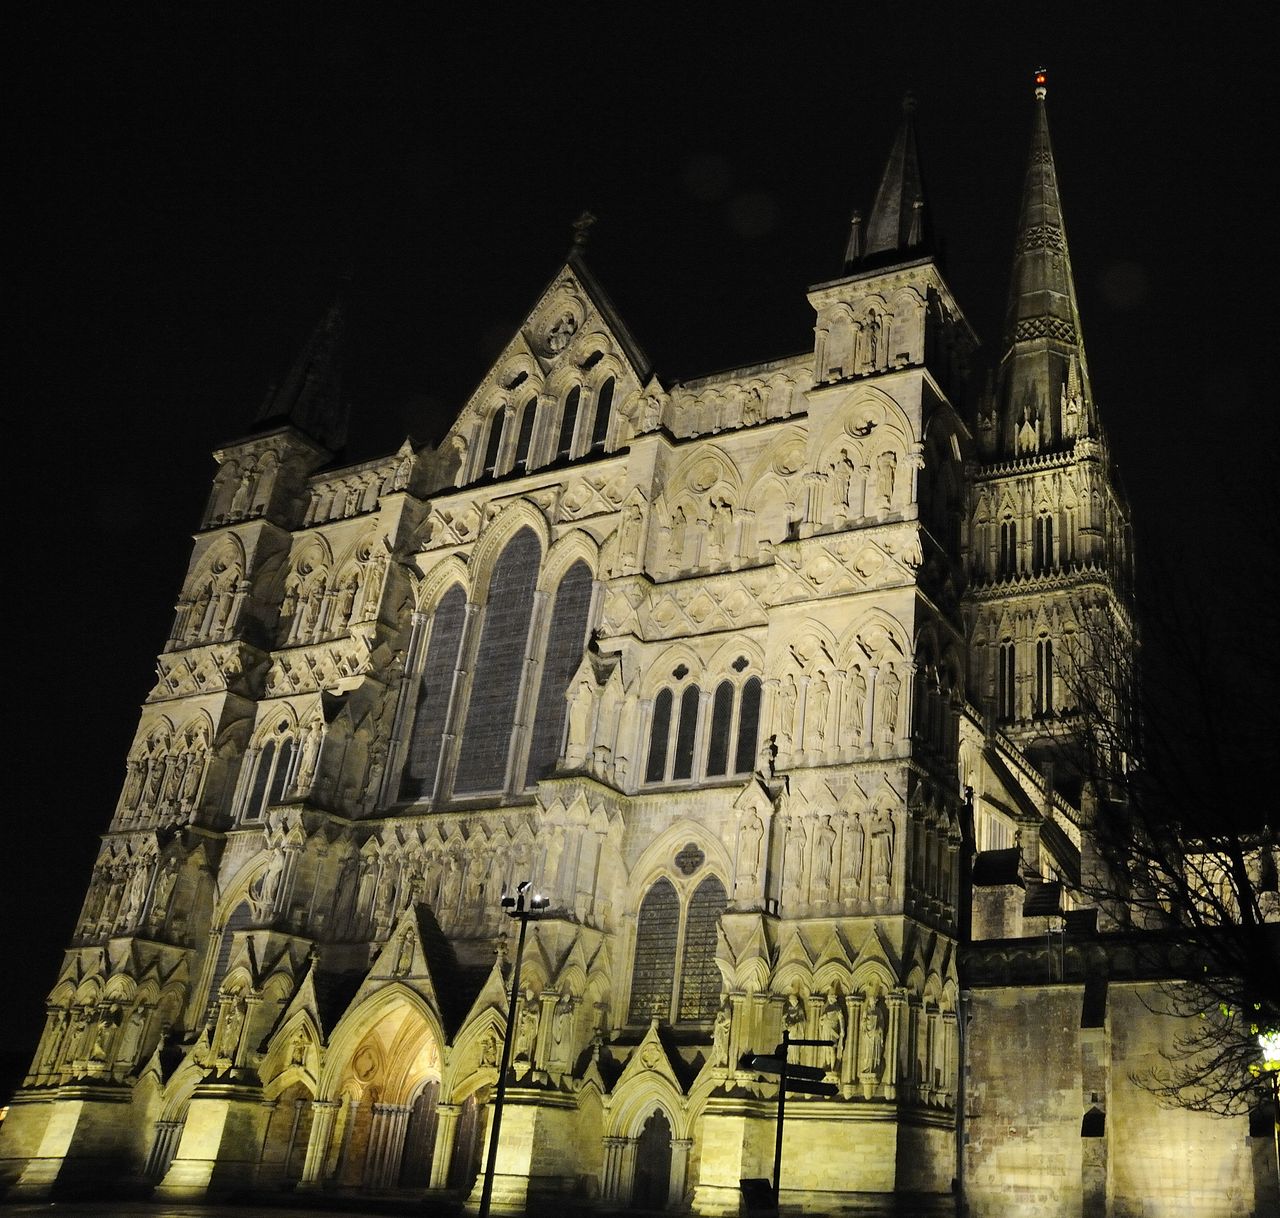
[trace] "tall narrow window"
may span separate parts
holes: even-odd
[[[720,999],[721,977],[716,961],[716,934],[718,922],[727,905],[727,895],[723,885],[716,876],[709,876],[696,889],[690,901],[686,917],[681,969],[680,996],[676,1018],[682,1022],[707,1020],[713,1018]]]
[[[234,935],[236,931],[248,928],[254,923],[252,913],[248,902],[242,902],[231,914],[224,925],[206,999],[207,1003],[212,1001],[216,996],[228,969],[234,944]]]
[[[603,452],[607,436],[615,385],[615,379],[610,377],[601,384],[597,393],[594,419],[591,440],[591,453]]]
[[[700,691],[696,685],[691,685],[684,690],[680,702],[680,708],[676,736],[673,770],[672,776],[674,780],[684,780],[690,778],[692,774],[700,696]]]
[[[522,474],[527,472],[529,452],[537,411],[537,396],[529,399],[522,412],[521,421],[514,460],[514,468],[516,472]]]
[[[435,787],[447,712],[457,664],[465,613],[466,598],[461,586],[455,585],[441,599],[431,621],[429,640],[419,686],[412,733],[399,796],[407,800],[429,797]]]
[[[1037,689],[1036,704],[1037,712],[1042,715],[1050,714],[1054,708],[1053,665],[1053,651],[1052,640],[1046,637],[1037,640]]]
[[[572,454],[572,449],[581,397],[581,387],[574,386],[566,397],[562,415],[556,455],[558,459],[569,458]]]
[[[472,793],[504,789],[516,711],[525,664],[537,576],[541,558],[541,547],[532,529],[522,528],[507,544],[493,569],[473,674],[465,728],[459,754],[454,789],[457,793]]]
[[[273,804],[279,803],[284,797],[288,780],[293,751],[293,741],[287,737],[281,744],[271,785],[268,803]]]
[[[490,422],[484,458],[483,475],[491,478],[496,472],[498,454],[503,430],[504,411],[500,408],[493,413]]]
[[[266,810],[266,793],[270,784],[275,753],[275,745],[273,741],[268,741],[259,753],[258,762],[252,786],[245,808],[243,819],[259,819]]]
[[[715,692],[705,774],[709,777],[726,775],[728,764],[734,689],[732,683],[726,680],[721,682]]]
[[[750,773],[754,768],[758,750],[758,737],[761,700],[761,681],[753,676],[744,684],[740,700],[738,733],[735,763],[735,774]]]
[[[629,1022],[642,1023],[654,1017],[669,1019],[675,977],[676,947],[679,930],[679,899],[671,882],[663,877],[651,886],[641,903],[637,923],[637,934],[632,977]]]
[[[997,654],[997,719],[1003,722],[1011,721],[1014,717],[1015,699],[1015,654],[1013,641],[1005,641],[1000,644]]]
[[[1017,527],[1015,521],[1007,520],[1000,524],[1000,574],[1006,576],[1014,574],[1017,569]]]
[[[525,785],[531,785],[546,773],[555,760],[560,748],[566,709],[565,695],[569,682],[582,660],[591,596],[591,574],[585,563],[579,561],[573,564],[560,582],[556,595],[542,671],[535,718],[531,735]]]
[[[648,783],[662,782],[665,777],[668,742],[673,696],[669,689],[663,689],[658,694],[654,703],[650,735],[650,742],[644,780]]]

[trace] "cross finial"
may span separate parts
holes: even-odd
[[[584,252],[588,242],[591,227],[597,222],[597,217],[588,210],[584,210],[572,225],[573,235],[573,252],[579,253]]]

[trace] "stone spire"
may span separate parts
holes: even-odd
[[[1068,447],[1077,435],[1084,433],[1092,416],[1092,397],[1046,111],[1046,74],[1042,68],[1035,73],[1035,107],[1029,160],[1023,190],[1006,316],[998,395],[1000,424],[998,448],[1001,457]]]
[[[902,120],[879,185],[864,233],[850,236],[849,253],[861,244],[861,260],[883,264],[903,258],[920,256],[928,251],[930,233],[925,208],[924,190],[918,159],[914,122],[916,103],[914,96],[908,92],[902,104]],[[855,230],[860,225],[860,217],[854,221]]]
[[[341,395],[341,375],[347,313],[344,282],[340,285],[331,304],[312,332],[283,382],[269,390],[255,420],[255,429],[289,423],[333,452],[340,450],[345,442],[348,422],[348,408]]]

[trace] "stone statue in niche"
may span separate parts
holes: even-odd
[[[836,839],[836,834],[830,823],[830,819],[824,816],[815,828],[813,839],[811,891],[812,898],[816,901],[825,901],[829,894],[831,869]]]
[[[891,664],[886,664],[879,675],[877,694],[877,736],[888,745],[894,741],[897,722],[901,680]]]
[[[71,1025],[71,1017],[69,1011],[62,1009],[53,1016],[46,1033],[44,1049],[40,1059],[40,1072],[48,1072],[55,1068],[61,1058],[68,1031]]]
[[[808,692],[808,711],[806,718],[806,746],[820,751],[825,743],[827,718],[830,700],[830,687],[822,671],[818,670],[811,681]]]
[[[744,425],[754,425],[764,420],[764,408],[762,396],[759,388],[753,385],[746,387],[743,393],[742,420]]]
[[[579,678],[569,692],[568,731],[565,757],[567,765],[581,765],[586,757],[596,700],[595,683],[585,668],[580,671]]]
[[[803,827],[798,820],[792,820],[788,827],[784,855],[783,877],[784,891],[789,900],[798,896],[803,875],[803,866],[805,839],[805,833]]]
[[[530,988],[524,993],[517,1021],[513,1058],[514,1062],[524,1061],[533,1064],[540,1016],[537,998]]]
[[[368,620],[376,614],[388,565],[388,556],[384,550],[376,549],[369,559],[363,593],[363,597],[359,620]]]
[[[132,925],[142,912],[151,876],[151,866],[147,863],[139,859],[132,866],[117,920],[117,924],[122,927]]]
[[[153,894],[151,912],[151,922],[156,923],[161,922],[167,913],[169,901],[176,883],[177,873],[177,861],[172,861],[159,872],[156,878]]]
[[[184,777],[179,794],[179,800],[182,806],[188,808],[193,807],[198,797],[207,757],[205,751],[201,749],[196,749],[190,754]]]
[[[127,1070],[134,1066],[141,1048],[145,1029],[148,1018],[148,1011],[142,1006],[135,1006],[125,1024],[115,1056],[115,1065],[117,1069],[122,1067]]]
[[[884,1046],[884,1015],[877,991],[872,990],[866,997],[861,1023],[861,1039],[859,1059],[859,1075],[875,1078],[879,1076],[883,1064]]]
[[[121,1021],[121,1015],[118,1007],[111,1006],[100,1008],[90,1044],[88,1057],[91,1062],[104,1063],[109,1059],[112,1041]]]
[[[718,1009],[714,1020],[710,1063],[713,1067],[728,1065],[729,1043],[732,1023],[731,1004],[726,1000]]]
[[[723,560],[731,531],[733,514],[731,507],[723,500],[712,505],[711,518],[709,524],[708,540],[711,557],[716,560]]]
[[[819,1050],[819,1064],[830,1072],[838,1072],[844,1049],[845,1025],[843,1003],[835,990],[831,990],[827,996],[827,1001],[821,1013],[819,1024],[819,1039],[827,1040],[834,1043]]]
[[[805,1017],[804,1005],[797,993],[793,992],[788,996],[783,1009],[782,1018],[783,1026],[792,1038],[803,1036]]]
[[[871,878],[873,887],[882,894],[887,893],[890,886],[892,873],[894,844],[894,827],[892,815],[882,808],[875,815],[871,829]]]
[[[452,913],[458,904],[461,888],[461,876],[457,859],[451,856],[446,861],[440,888],[439,903],[441,913]]]
[[[847,450],[842,450],[839,458],[833,465],[831,473],[833,503],[838,514],[845,515],[850,507],[850,497],[855,469]]]
[[[656,394],[648,393],[640,400],[637,410],[637,433],[642,434],[652,432],[660,426],[662,406],[660,398]]]
[[[491,1028],[483,1037],[480,1044],[480,1063],[481,1067],[495,1068],[499,1065],[500,1040]]]
[[[893,500],[897,461],[896,454],[891,450],[885,450],[879,454],[876,461],[877,479],[877,492],[881,509],[886,511],[891,508]]]
[[[793,733],[798,697],[798,688],[793,675],[788,673],[780,683],[778,694],[778,734],[780,742],[785,749],[790,749],[793,739]]]
[[[759,874],[760,858],[760,850],[763,837],[763,828],[756,813],[749,813],[740,830],[738,873],[740,883],[744,885],[755,880]]]
[[[551,1034],[554,1061],[567,1063],[572,1052],[574,1003],[573,997],[566,991],[560,997],[553,1008]]]
[[[624,507],[619,528],[618,565],[621,570],[629,570],[634,568],[638,562],[640,543],[643,526],[643,513],[639,504],[633,501]]]
[[[670,544],[672,559],[677,567],[683,565],[687,539],[687,520],[683,507],[677,506],[673,512],[670,539]]]
[[[393,970],[393,975],[397,977],[403,977],[408,974],[412,966],[416,941],[416,936],[412,928],[408,928],[402,935],[398,955]]]
[[[865,834],[860,813],[856,813],[847,821],[846,832],[846,848],[849,861],[847,870],[852,890],[848,895],[855,896],[860,894],[864,863],[865,845]]]
[[[865,725],[865,705],[867,690],[867,681],[859,665],[855,664],[849,672],[845,690],[846,705],[845,716],[850,743],[856,746],[861,744]]]
[[[216,1056],[226,1060],[234,1060],[239,1045],[246,1014],[246,1005],[243,997],[236,997],[227,1005],[221,1033],[218,1040]]]

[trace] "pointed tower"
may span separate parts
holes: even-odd
[[[992,722],[1040,761],[1050,761],[1070,730],[1073,700],[1064,667],[1086,636],[1098,608],[1128,647],[1133,633],[1127,605],[1131,580],[1128,511],[1111,477],[1109,455],[1093,400],[1047,117],[1045,72],[1036,72],[1032,137],[1016,238],[1001,357],[993,389],[977,410],[977,438],[981,462],[971,481],[967,594],[970,643],[970,695]]]

